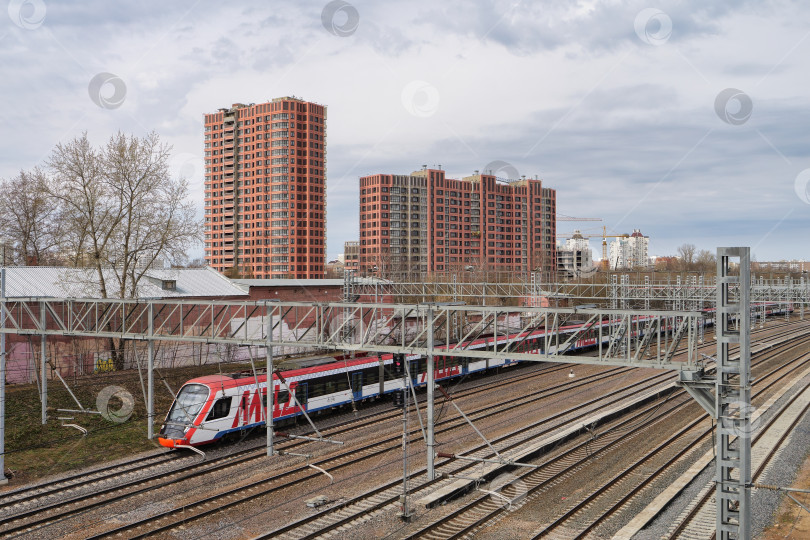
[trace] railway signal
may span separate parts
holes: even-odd
[[[393,360],[392,367],[394,375],[403,375],[404,373],[405,359],[405,355],[402,353],[393,353]]]
[[[393,392],[393,403],[395,407],[400,408],[405,408],[405,390],[398,389]]]

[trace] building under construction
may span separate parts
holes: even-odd
[[[408,175],[378,174],[360,178],[360,273],[396,279],[423,275],[432,272],[461,271],[502,271],[518,273],[538,271],[550,277],[555,270],[556,190],[544,188],[540,179],[505,180],[478,171],[462,180],[447,178],[444,170],[424,168]]]

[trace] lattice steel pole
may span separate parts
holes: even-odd
[[[717,248],[717,365],[716,388],[717,445],[716,464],[716,531],[718,540],[750,539],[751,534],[750,520],[751,494],[750,489],[751,473],[750,340],[749,310],[750,306],[750,247],[729,248]],[[730,258],[739,258],[739,276],[731,275]],[[739,344],[739,357],[732,360],[729,349],[732,344]],[[732,298],[731,289],[732,284],[737,284],[737,298]],[[738,330],[733,330],[732,322],[735,318],[739,322]]]

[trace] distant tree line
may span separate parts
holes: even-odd
[[[687,272],[695,272],[714,273],[716,270],[716,256],[711,250],[698,250],[694,244],[686,243],[677,248],[677,255],[668,257],[657,257],[655,265],[655,270],[660,271]]]

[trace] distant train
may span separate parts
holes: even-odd
[[[263,412],[267,398],[267,373],[240,373],[228,375],[211,375],[188,380],[180,390],[159,432],[159,444],[170,448],[208,444],[249,429],[264,426]],[[316,366],[290,370],[273,374],[273,420],[282,420],[301,415],[301,406],[309,413],[381,396],[403,388],[402,370],[404,366],[396,365],[392,353],[349,360],[342,360]],[[516,365],[520,361],[501,358],[471,358],[435,355],[435,380],[441,381],[498,368]],[[513,352],[555,352],[560,344],[554,341],[546,351],[546,330],[540,329],[520,334],[498,336],[498,345],[518,341]],[[405,361],[414,386],[425,385],[427,373],[426,358],[419,355],[405,355]],[[596,323],[566,350],[573,351],[598,346],[600,324]],[[465,345],[465,350],[486,350],[493,345],[493,337],[482,337]],[[560,337],[576,332],[582,327],[581,323],[560,327]],[[767,315],[784,314],[785,306],[768,306]],[[609,341],[609,332],[602,332],[603,345]],[[601,321],[602,328],[609,325],[609,321]]]

